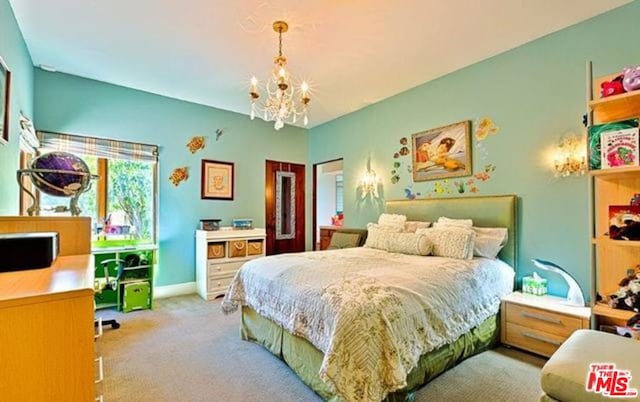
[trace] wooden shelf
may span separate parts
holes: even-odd
[[[609,169],[593,170],[589,171],[589,175],[595,177],[605,179],[618,179],[631,178],[637,175],[640,175],[640,166],[632,166],[634,167],[615,168]]]
[[[614,309],[605,304],[599,303],[593,306],[592,311],[594,315],[610,317],[611,318],[621,320],[628,320],[633,317],[636,313],[628,310]]]
[[[592,238],[592,244],[601,244],[618,246],[625,247],[640,247],[640,241],[613,240],[608,237],[602,236],[600,237]]]
[[[597,125],[599,124],[640,116],[640,90],[634,91],[599,99],[593,100],[589,102],[589,106],[594,113],[594,119]]]

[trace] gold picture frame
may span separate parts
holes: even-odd
[[[224,162],[212,160],[202,160],[201,183],[201,199],[224,200],[234,200],[234,163],[230,162]]]
[[[417,182],[467,176],[472,176],[471,122],[468,120],[412,134],[412,165],[413,181]]]

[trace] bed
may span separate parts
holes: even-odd
[[[472,260],[454,260],[442,257],[411,256],[367,248],[361,248],[271,256],[245,264],[232,283],[222,305],[223,311],[229,314],[240,307],[242,313],[241,334],[243,339],[261,344],[288,364],[300,378],[326,400],[411,400],[416,389],[466,358],[490,348],[497,342],[499,331],[498,307],[500,297],[512,290],[517,255],[516,195],[502,196],[454,198],[386,202],[386,212],[405,215],[410,220],[434,221],[441,216],[473,219],[475,227],[507,227],[509,238],[497,261],[479,257]]]

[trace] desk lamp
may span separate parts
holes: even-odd
[[[533,264],[541,269],[553,272],[559,274],[567,282],[569,289],[567,296],[566,303],[568,305],[584,307],[585,305],[583,294],[576,280],[565,270],[561,267],[551,262],[539,259],[532,259]]]

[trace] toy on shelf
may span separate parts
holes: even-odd
[[[640,66],[633,67],[627,67],[623,69],[623,82],[622,82],[624,89],[628,92],[634,91],[640,89]]]
[[[627,276],[620,281],[618,285],[620,287],[617,292],[607,297],[607,302],[611,308],[634,311],[639,314],[640,310],[640,265],[638,265],[634,268],[628,270]]]
[[[626,92],[623,83],[624,76],[622,74],[617,76],[609,81],[605,81],[601,83],[601,97],[603,98],[615,95],[624,93]]]

